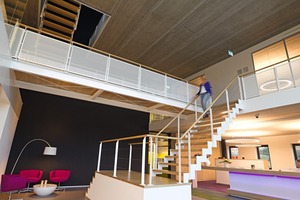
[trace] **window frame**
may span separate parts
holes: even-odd
[[[271,156],[270,152],[269,145],[262,145],[257,147],[256,146],[257,154],[257,158],[260,159],[261,159],[259,148],[263,147],[267,147],[268,149],[269,157],[268,164],[270,171],[272,168]]]
[[[232,159],[232,156],[231,149],[234,148],[238,149],[238,147],[234,146],[229,146],[229,158]],[[239,153],[238,156],[239,158]]]

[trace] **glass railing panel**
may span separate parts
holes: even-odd
[[[167,97],[170,98],[178,100],[185,102],[188,102],[187,93],[188,84],[185,82],[169,77],[167,77]]]
[[[26,31],[23,44],[19,54],[17,58],[27,61],[32,61],[35,63],[54,68],[62,70],[66,68],[66,63],[67,63],[70,46],[70,44],[65,43],[30,31]]]
[[[256,74],[250,74],[252,75],[244,76],[243,79],[243,86],[244,96],[245,94],[244,98],[247,99],[255,97],[258,97],[259,95],[259,90],[257,85],[257,81]]]
[[[113,83],[127,87],[138,89],[138,83],[139,71],[139,67],[122,61],[113,58],[112,57],[110,61],[110,65],[109,72],[108,81]]]
[[[166,95],[165,94],[165,75],[154,72],[147,69],[141,68],[141,85],[140,89],[143,91],[162,96]]]
[[[189,84],[188,87],[189,97],[188,95],[189,99],[188,97],[188,102],[191,102],[192,101],[199,90],[199,87],[194,85]],[[197,105],[200,106],[201,106],[201,102],[200,98],[197,98]]]
[[[256,73],[258,88],[259,86],[259,94],[262,95],[274,92],[278,90],[278,89],[275,77],[274,69],[272,68],[270,69],[261,71]]]
[[[300,59],[299,57],[290,61],[293,74],[295,80],[295,84],[296,86],[300,86]]]
[[[69,71],[77,74],[86,76],[97,79],[104,80],[105,80],[105,77],[107,62],[108,57],[104,55],[97,53],[75,46],[73,46],[72,51],[70,62]]]
[[[9,39],[10,39],[12,31],[13,31],[14,26],[13,26],[9,24],[5,24],[7,34],[8,38]]]
[[[239,82],[238,84],[239,79],[236,79],[227,90],[228,92],[228,98],[229,102],[231,102],[236,101],[241,98],[241,96],[239,88]],[[223,103],[226,103],[226,99],[225,102]]]
[[[21,42],[22,39],[24,34],[25,34],[25,30],[18,27],[9,28],[9,34],[9,36],[8,34],[9,40],[9,45],[11,52],[11,56],[15,58],[17,57],[18,49],[20,48]]]
[[[50,68],[60,70],[95,79],[102,80],[122,86],[132,88],[141,91],[184,102],[189,102],[193,100],[198,90],[198,86],[191,85],[184,81],[176,79],[160,73],[143,68],[135,64],[107,56],[78,46],[71,45],[71,44],[30,31],[17,27],[13,27],[7,24],[7,32],[10,38],[12,56],[17,59]],[[201,104],[199,99],[197,105]]]
[[[293,80],[289,64],[290,63],[286,62],[282,64],[281,64],[276,67],[277,75],[279,86],[279,90],[281,90],[291,88],[293,87]]]

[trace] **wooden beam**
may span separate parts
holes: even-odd
[[[94,99],[104,92],[104,90],[100,90],[100,89],[96,91],[91,97],[91,99]]]

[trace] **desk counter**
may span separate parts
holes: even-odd
[[[230,168],[220,167],[211,167],[203,166],[202,169],[207,169],[219,171],[225,171],[229,172],[229,184],[230,186],[229,193],[234,196],[244,197],[254,199],[289,199],[294,200],[299,199],[300,195],[300,189],[299,191],[300,181],[300,171],[280,171],[266,170],[250,169],[236,168],[228,167]]]

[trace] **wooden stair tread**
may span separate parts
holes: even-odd
[[[22,10],[24,11],[26,7],[27,3],[27,2],[18,1],[18,3],[9,1],[6,1],[5,4],[6,7],[10,7],[14,9]]]
[[[216,105],[211,108],[213,109],[220,109],[224,108],[227,109],[227,103],[223,103],[225,104]],[[238,101],[231,101],[233,102],[229,102],[229,106],[232,107],[234,107],[237,102],[238,104]]]
[[[165,158],[177,158],[179,156],[165,156]]]
[[[200,119],[197,123],[196,125],[210,125],[210,120],[204,120]],[[220,117],[218,118],[213,118],[213,124],[219,124],[223,122],[224,121],[224,117]]]
[[[78,15],[71,12],[69,12],[63,9],[50,4],[47,4],[46,9],[46,10],[50,10],[54,12],[55,13],[59,14],[75,21],[76,21],[77,16]]]
[[[7,14],[11,16],[16,16],[20,17],[23,16],[24,12],[25,11],[15,10],[14,8],[8,7],[6,9]]]
[[[52,22],[44,19],[43,21],[43,25],[49,27],[50,27],[56,30],[66,33],[66,34],[71,35],[73,32],[74,31],[72,27],[72,29],[66,27]]]
[[[70,36],[59,33],[52,30],[48,29],[44,27],[42,27],[41,30],[45,31],[54,35],[57,35],[66,39],[70,39]]]
[[[46,11],[45,13],[44,11],[44,17],[50,19],[54,21],[56,21],[62,24],[65,24],[66,26],[73,27],[75,26],[75,22],[73,20],[71,21],[67,19],[61,17],[52,13]]]
[[[165,170],[153,169],[153,172],[160,173],[169,174],[173,175],[177,175],[178,173],[174,171]]]
[[[178,164],[179,163],[165,162],[160,162],[157,164],[166,165],[173,166],[177,166]]]
[[[58,0],[48,0],[48,1],[59,5],[63,7],[68,8],[68,10],[70,10],[74,12],[78,12],[80,4],[79,6],[79,4],[75,5],[66,1]],[[76,3],[75,0],[74,3]]]

